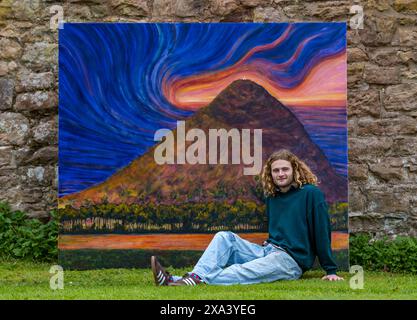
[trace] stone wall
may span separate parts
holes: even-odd
[[[50,8],[54,5],[62,5],[65,21],[75,22],[92,21],[118,21],[157,22],[167,21],[190,22],[227,22],[334,21],[350,21],[350,8],[354,3],[364,7],[364,29],[348,29],[348,88],[350,208],[350,228],[352,232],[367,231],[377,236],[388,235],[417,235],[417,64],[417,0],[325,1],[247,0],[76,0],[60,2],[34,0],[2,0],[0,7],[0,200],[7,200],[14,208],[27,211],[31,216],[46,217],[57,202],[57,126],[58,100],[57,31],[50,28],[51,17]]]

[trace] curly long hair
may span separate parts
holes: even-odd
[[[317,176],[313,174],[311,170],[305,162],[301,161],[298,157],[288,150],[284,149],[275,152],[269,157],[264,166],[261,175],[261,180],[263,189],[265,196],[270,197],[274,197],[278,194],[277,189],[272,177],[271,170],[271,166],[274,161],[279,160],[285,160],[291,163],[293,171],[294,182],[299,188],[306,184],[318,185],[318,181]]]

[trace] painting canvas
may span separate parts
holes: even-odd
[[[286,147],[307,163],[318,177],[320,188],[326,196],[332,227],[332,248],[340,270],[348,269],[347,138],[346,99],[346,23],[66,23],[59,33],[59,215],[60,219],[59,262],[64,268],[83,269],[117,267],[149,267],[149,257],[157,254],[164,265],[190,266],[195,263],[216,232],[224,230],[232,231],[253,242],[260,243],[267,238],[267,220],[259,176],[262,165],[273,151]]]

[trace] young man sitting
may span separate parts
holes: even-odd
[[[281,280],[294,280],[300,278],[303,273],[312,268],[316,256],[318,256],[320,264],[327,274],[321,279],[333,281],[344,279],[336,275],[337,267],[332,256],[331,245],[331,229],[327,205],[324,195],[317,186],[317,178],[306,164],[287,150],[281,150],[272,154],[264,165],[262,176],[262,184],[266,200],[266,213],[268,217],[268,225],[269,237],[261,246],[241,238],[235,233],[222,231],[216,234],[192,271],[181,277],[170,275],[161,265],[154,255],[151,259],[151,265],[156,285],[182,286],[189,285],[198,285],[203,283],[215,285],[251,284]]]

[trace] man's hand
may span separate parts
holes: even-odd
[[[330,275],[327,275],[321,278],[323,280],[333,281],[337,281],[344,280],[343,278],[338,276],[334,274]]]

